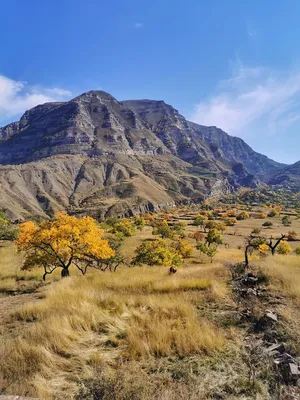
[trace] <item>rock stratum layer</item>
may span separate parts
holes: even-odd
[[[42,104],[24,113],[20,120],[0,129],[0,185],[1,205],[12,218],[21,219],[34,215],[41,216],[51,215],[61,209],[76,213],[88,213],[101,218],[107,215],[151,210],[178,202],[199,201],[204,197],[232,191],[241,186],[255,187],[262,181],[274,180],[289,167],[253,151],[242,139],[230,136],[218,128],[201,126],[188,121],[173,108],[162,101],[142,100],[118,101],[109,94],[101,91],[91,91],[66,102]]]

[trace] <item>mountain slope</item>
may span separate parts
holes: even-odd
[[[294,192],[299,192],[300,190],[300,161],[297,162],[289,166],[287,166],[280,171],[276,173],[268,180],[268,184],[271,185],[278,187],[281,187],[285,189],[288,189]]]
[[[167,146],[170,143],[174,153],[182,158],[186,158],[185,154],[180,154],[180,145],[184,144],[185,139],[190,142],[206,157],[205,150],[198,145],[204,142],[209,145],[211,151],[219,151],[219,155],[224,159],[231,162],[242,162],[248,171],[253,174],[262,175],[282,169],[285,165],[272,160],[265,156],[256,152],[240,138],[230,136],[225,132],[218,128],[214,127],[208,127],[187,121],[184,117],[179,114],[177,110],[161,101],[139,100],[131,100],[122,102],[139,115],[164,142]],[[188,155],[192,158],[192,154]]]
[[[170,204],[176,201],[185,201],[232,190],[242,185],[254,187],[258,184],[257,175],[270,174],[281,170],[283,166],[255,152],[240,139],[231,137],[221,130],[200,126],[185,120],[174,108],[161,101],[144,100],[119,102],[110,94],[100,91],[90,91],[67,102],[42,104],[26,112],[20,120],[0,129],[0,192],[2,205],[17,219],[29,215],[41,215],[52,214],[61,208],[74,212],[87,212],[101,216],[110,213],[124,213],[130,210],[153,208],[157,205]]]

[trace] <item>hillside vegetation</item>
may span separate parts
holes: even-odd
[[[35,235],[30,237],[27,224],[21,226],[17,243],[3,242],[1,249],[0,298],[1,343],[0,392],[7,395],[23,395],[45,399],[162,399],[291,399],[300,397],[297,372],[300,349],[300,315],[299,311],[300,287],[299,241],[300,225],[296,209],[261,204],[233,203],[230,197],[220,202],[210,201],[200,205],[172,208],[167,211],[128,219],[111,218],[94,226],[64,215],[35,226]],[[43,238],[43,245],[55,240],[54,250],[61,258],[75,256],[74,260],[80,267],[93,256],[85,272],[70,262],[69,277],[60,279],[61,268],[57,268],[42,281],[45,266],[41,264],[44,247],[39,246],[39,238]],[[114,253],[104,253],[89,240],[74,236],[75,229],[91,229],[101,233],[102,246],[110,246]],[[245,246],[250,238],[265,238],[249,250],[249,268],[244,270]],[[273,256],[267,243],[278,238],[284,235]],[[53,254],[47,258],[47,268],[56,263]],[[295,366],[293,373],[286,368],[291,364]],[[19,246],[27,237],[27,247]],[[266,221],[272,221],[271,226],[263,226]],[[70,223],[74,224],[71,230],[66,230]]]

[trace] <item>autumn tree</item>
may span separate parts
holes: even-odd
[[[201,251],[199,252],[203,254],[204,254],[209,257],[210,257],[212,264],[213,258],[217,253],[217,244],[215,243],[209,246],[207,244],[199,242],[196,246],[197,250]]]
[[[272,237],[266,242],[270,249],[273,256],[275,253],[277,248],[281,242],[282,241],[284,240],[286,236],[283,234],[281,234],[281,237],[277,239],[273,239],[273,237]]]
[[[151,266],[155,265],[159,265],[163,266],[172,265],[178,266],[182,264],[182,257],[178,254],[176,250],[171,247],[166,240],[162,239],[158,239],[156,240],[147,240],[142,243],[135,251],[136,255],[132,262],[135,266],[135,264],[146,264]]]
[[[171,226],[170,226],[166,220],[158,220],[160,221],[155,221],[153,224],[153,229],[152,234],[155,235],[160,235],[162,239],[163,239],[167,238],[172,239],[175,237],[175,233]]]
[[[121,218],[123,219],[118,219],[113,223],[112,224],[112,228],[111,226],[110,232],[115,234],[118,233],[124,236],[125,237],[129,237],[134,235],[135,231],[135,223],[128,218]]]
[[[206,216],[200,214],[196,216],[193,222],[193,225],[199,227],[204,230],[205,228],[205,226],[208,220]]]
[[[115,272],[120,265],[122,264],[126,264],[129,262],[125,258],[121,251],[121,246],[124,238],[123,235],[114,234],[110,233],[106,233],[103,239],[107,240],[109,245],[114,252],[114,255],[108,258],[99,258],[95,264],[94,263],[94,268],[104,271],[108,270],[111,272]]]
[[[224,232],[226,230],[226,226],[223,222],[213,221],[211,220],[206,223],[205,228],[209,230],[213,229],[217,230],[221,232]]]
[[[38,227],[34,222],[30,221],[21,224],[18,239],[15,241],[19,252],[25,252],[25,261],[22,269],[30,269],[34,267],[44,267],[44,272],[43,279],[45,280],[47,274],[51,274],[55,269],[60,268],[62,277],[69,276],[69,269],[72,264],[85,274],[88,267],[97,267],[101,260],[110,258],[114,256],[115,252],[109,245],[108,241],[103,239],[104,231],[99,228],[95,220],[89,217],[77,218],[74,216],[70,216],[63,212],[57,214],[54,220],[50,221],[44,221]]]
[[[218,245],[223,243],[222,235],[221,234],[218,230],[213,228],[214,229],[210,229],[206,237],[206,241],[205,244],[209,247],[213,244]]]
[[[196,231],[192,233],[188,236],[193,239],[198,243],[201,241],[203,241],[205,238],[205,234],[200,231]]]
[[[191,246],[187,241],[180,239],[178,240],[172,244],[172,246],[176,252],[177,253],[183,258],[189,258],[192,256],[192,252],[193,250]]]
[[[252,254],[250,253],[254,250],[264,249],[266,248],[261,246],[265,244],[266,244],[266,238],[262,236],[252,233],[246,238],[246,241],[244,253],[245,259],[244,264],[245,268],[248,267],[249,263],[249,253]]]
[[[287,236],[287,240],[290,241],[296,241],[298,237],[297,233],[294,231],[289,231]]]

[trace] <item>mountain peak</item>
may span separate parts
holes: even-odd
[[[74,99],[72,100],[83,100],[83,101],[87,100],[91,100],[95,99],[107,101],[113,101],[117,102],[117,100],[110,94],[104,91],[100,90],[92,90],[87,92],[86,92],[78,96]]]

